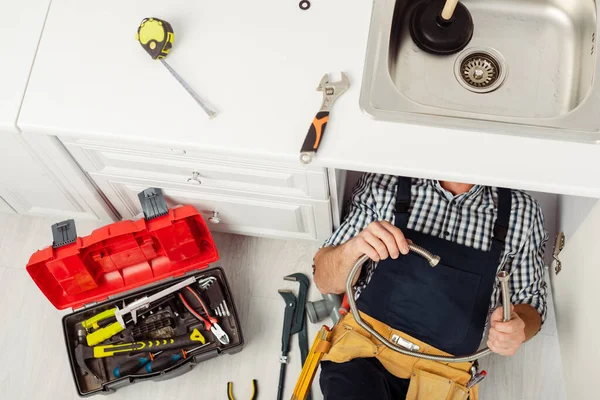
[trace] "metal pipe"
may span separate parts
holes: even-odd
[[[500,283],[503,308],[503,322],[509,321],[511,317],[510,303],[509,280],[510,276],[506,271],[501,271],[496,275]]]
[[[486,348],[469,355],[463,356],[444,356],[432,355],[409,350],[398,346],[390,342],[383,336],[374,329],[365,321],[361,317],[355,301],[355,294],[352,283],[361,266],[370,259],[367,255],[363,255],[356,262],[350,272],[346,281],[346,290],[348,302],[353,314],[354,318],[359,325],[388,348],[405,355],[432,361],[460,363],[461,362],[471,362],[491,353],[491,349]],[[440,260],[439,256],[434,255],[421,247],[411,244],[409,246],[410,250],[422,256],[427,259],[432,267],[438,264]],[[510,309],[509,296],[504,294],[504,292],[508,293],[507,284],[501,286],[503,293],[502,299],[504,309]]]

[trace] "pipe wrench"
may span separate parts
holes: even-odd
[[[313,120],[301,149],[300,161],[304,164],[309,164],[316,153],[322,140],[327,123],[329,119],[330,110],[335,100],[349,88],[349,79],[345,73],[341,71],[341,80],[337,82],[330,82],[328,74],[325,74],[321,80],[317,90],[323,92],[323,104]]]

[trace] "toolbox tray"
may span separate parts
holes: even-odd
[[[208,269],[208,264],[219,259],[215,244],[203,218],[193,205],[167,209],[160,189],[148,189],[139,195],[146,218],[135,221],[122,221],[98,229],[85,237],[76,237],[74,221],[66,221],[52,226],[54,241],[53,246],[36,252],[31,257],[26,269],[34,281],[54,306],[60,309],[71,307],[77,310],[62,317],[63,331],[72,374],[79,396],[107,394],[138,381],[150,380],[157,381],[176,377],[191,370],[196,364],[223,354],[232,354],[240,351],[244,343],[238,313],[223,269],[217,267]],[[196,319],[183,308],[177,310],[180,317],[174,318],[176,336],[189,333],[194,328],[199,329],[210,345],[160,371],[131,374],[118,378],[113,377],[113,368],[130,358],[122,356],[89,359],[86,364],[101,380],[88,374],[78,365],[75,355],[75,348],[82,340],[78,332],[82,332],[81,322],[106,310],[128,304],[136,299],[156,293],[192,276],[198,278],[214,277],[229,308],[230,316],[218,317],[219,325],[229,335],[229,344],[221,344],[210,331],[206,331],[203,323]],[[135,341],[129,330],[125,330],[100,344],[112,344]],[[172,309],[173,305],[167,305],[165,313]]]

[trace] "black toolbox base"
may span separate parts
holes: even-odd
[[[223,354],[233,354],[241,351],[244,343],[238,315],[224,271],[219,266],[159,283],[151,287],[129,293],[106,301],[90,308],[76,311],[63,317],[62,321],[64,334],[72,374],[79,396],[89,396],[97,394],[108,394],[133,383],[146,380],[159,381],[176,377],[190,371],[199,363]],[[222,290],[231,315],[227,317],[218,317],[220,327],[229,335],[230,343],[226,345],[219,343],[210,331],[206,331],[203,323],[195,318],[183,308],[176,309],[180,317],[175,318],[175,335],[190,333],[193,328],[197,328],[211,345],[197,351],[192,355],[185,359],[180,360],[171,366],[161,371],[126,376],[116,379],[113,374],[114,368],[128,359],[126,356],[118,356],[87,360],[87,367],[93,371],[100,379],[85,373],[78,365],[75,356],[75,348],[79,343],[77,331],[81,329],[81,322],[103,311],[117,306],[122,308],[123,302],[127,304],[138,298],[151,295],[188,278],[192,276],[199,278],[215,277]],[[127,329],[102,344],[112,344],[135,341]]]

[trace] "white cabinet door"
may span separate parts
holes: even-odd
[[[211,230],[239,234],[279,238],[325,240],[331,233],[331,213],[329,200],[297,199],[231,191],[215,190],[197,186],[166,184],[160,181],[139,179],[123,176],[114,176],[92,173],[92,178],[124,219],[140,217],[142,212],[137,194],[148,187],[157,187],[162,189],[169,207],[188,204],[194,205],[203,215]],[[210,220],[216,211],[218,220]]]
[[[19,214],[52,217],[58,220],[65,219],[101,219],[92,208],[75,193],[68,190],[56,176],[43,165],[22,140],[19,135],[0,132],[0,182],[0,198]],[[68,153],[64,155],[69,158]]]
[[[600,200],[572,237],[567,237],[564,248],[558,257],[562,263],[562,269],[557,275],[553,265],[551,272],[555,309],[561,352],[569,399],[587,399],[598,398],[597,381],[600,371],[600,320],[599,316],[600,300],[598,293],[600,286]]]

